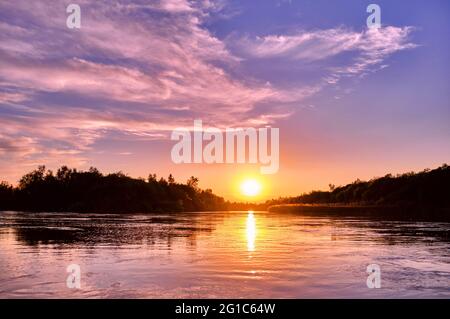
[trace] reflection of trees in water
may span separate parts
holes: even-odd
[[[188,246],[196,247],[196,238],[199,233],[209,233],[213,231],[216,220],[209,218],[205,214],[201,215],[194,213],[177,213],[172,215],[156,216],[140,216],[137,220],[135,215],[119,215],[100,217],[94,217],[75,215],[56,215],[49,218],[17,218],[13,223],[17,240],[31,246],[44,245],[52,245],[56,248],[61,248],[70,245],[82,245],[87,248],[102,245],[137,245],[164,246],[170,249],[176,239],[184,239]]]
[[[439,223],[431,222],[427,223],[419,222],[400,222],[364,219],[356,220],[340,220],[332,219],[330,223],[332,227],[331,236],[331,241],[345,240],[378,242],[391,245],[414,243],[421,242],[425,243],[430,242],[450,242],[450,223]],[[351,232],[347,231],[352,228],[359,231]]]
[[[310,229],[321,228],[325,226],[330,228],[330,241],[346,240],[357,241],[370,241],[391,244],[401,244],[419,242],[450,242],[450,222],[444,222],[414,221],[400,220],[394,216],[367,216],[362,215],[336,216],[336,214],[326,214],[324,213],[315,215],[311,212],[306,213],[294,212],[289,212],[277,213],[271,212],[272,216],[269,218],[276,218],[280,220],[284,218],[291,224]]]
[[[227,215],[215,212],[210,214],[206,213],[178,213],[153,216],[120,215],[94,216],[75,214],[57,214],[36,219],[36,215],[32,215],[22,214],[12,221],[12,228],[14,228],[17,240],[31,246],[44,245],[52,245],[55,249],[82,245],[86,248],[94,248],[99,245],[108,245],[120,247],[122,245],[137,245],[160,246],[164,249],[171,249],[175,242],[181,240],[189,247],[196,247],[197,235],[211,233],[215,228]],[[279,224],[288,223],[292,226],[310,229],[328,227],[331,241],[339,241],[344,240],[365,242],[370,241],[375,243],[395,245],[421,242],[425,243],[442,242],[450,242],[450,224],[433,222],[407,222],[391,221],[372,218],[358,218],[354,217],[342,218],[334,216],[308,217],[293,213],[273,214],[268,218],[276,220]]]
[[[69,244],[78,241],[78,231],[74,231],[70,230],[49,228],[37,226],[30,226],[18,226],[14,228],[16,235],[17,240],[26,244],[32,246],[43,244],[45,245],[50,244]]]
[[[381,236],[382,240],[392,245],[397,244],[401,244],[420,241],[421,242],[450,242],[450,224],[441,224],[431,223],[434,225],[424,225],[420,226],[413,223],[411,224],[388,224],[381,227],[371,226],[367,226]]]

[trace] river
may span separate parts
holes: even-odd
[[[235,212],[218,212],[138,214],[25,213],[21,212],[0,212],[0,298],[431,298],[450,298],[450,223],[389,221],[370,218],[308,217],[297,214],[243,211]],[[381,288],[367,288],[367,265],[379,265]],[[80,288],[69,288],[67,284],[67,266],[79,265]]]

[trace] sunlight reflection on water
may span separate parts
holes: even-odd
[[[256,229],[256,224],[253,211],[249,211],[248,214],[246,222],[246,228],[247,244],[247,248],[249,252],[253,252],[255,249]]]

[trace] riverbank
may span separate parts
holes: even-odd
[[[338,216],[343,217],[360,216],[377,217],[392,220],[420,220],[437,221],[450,222],[450,208],[427,206],[422,206],[406,205],[402,206],[376,205],[369,205],[347,204],[333,203],[335,204],[287,204],[275,205],[268,207],[268,211],[278,213],[298,213],[307,216]]]

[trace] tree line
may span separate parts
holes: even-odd
[[[294,197],[282,198],[268,201],[263,204],[264,207],[268,207],[281,204],[335,204],[354,205],[393,206],[408,206],[415,205],[425,207],[450,207],[450,168],[447,164],[443,164],[442,166],[432,170],[426,169],[420,172],[411,172],[395,175],[389,174],[382,177],[376,178],[366,181],[357,180],[352,183],[342,186],[337,187],[333,184],[329,184],[329,191],[314,191]]]
[[[274,199],[259,203],[229,202],[214,194],[211,189],[202,190],[198,186],[199,179],[192,177],[184,183],[177,183],[171,174],[167,179],[159,178],[154,174],[150,174],[147,179],[130,177],[120,172],[104,175],[95,168],[91,168],[87,171],[79,171],[63,166],[54,173],[42,166],[22,177],[17,187],[4,182],[0,183],[0,210],[51,211],[95,212],[163,212],[235,210],[264,210],[273,205],[288,204],[340,204],[349,205],[404,206],[439,207],[450,208],[450,167],[446,164],[433,170],[427,169],[417,173],[411,172],[395,176],[391,174],[366,181],[357,180],[344,186],[329,185],[329,191],[314,191],[297,196]]]
[[[63,166],[54,173],[40,165],[37,169],[25,175],[21,178],[16,188],[3,181],[0,185],[0,210],[49,211],[96,212],[133,212],[194,211],[219,210],[226,209],[225,201],[221,197],[214,195],[210,189],[202,190],[198,187],[198,179],[194,177],[189,178],[186,183],[177,183],[171,174],[167,179],[159,178],[154,174],[150,174],[147,179],[129,177],[121,172],[104,175],[95,168],[91,168],[87,171],[80,171]]]

